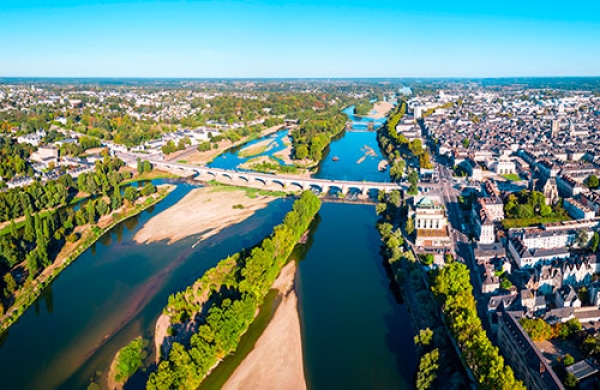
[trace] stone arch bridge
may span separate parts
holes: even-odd
[[[149,161],[157,168],[165,169],[193,174],[197,174],[201,180],[214,180],[218,182],[226,184],[236,180],[236,185],[260,188],[269,185],[276,184],[280,185],[283,189],[292,189],[295,187],[299,190],[310,190],[315,189],[322,193],[328,193],[332,190],[337,190],[346,196],[350,191],[366,197],[372,190],[381,191],[403,190],[401,186],[395,183],[346,181],[309,178],[248,172],[234,170],[211,168],[171,162],[157,161]]]

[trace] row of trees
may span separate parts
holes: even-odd
[[[407,165],[406,160],[414,161],[411,165],[426,169],[433,168],[430,155],[424,147],[420,139],[409,140],[401,134],[396,131],[396,127],[406,112],[407,106],[405,101],[401,101],[384,126],[378,131],[378,141],[382,149],[387,156],[391,166],[390,173],[393,179],[400,180],[404,175]],[[416,182],[411,190],[411,194],[417,192]],[[416,176],[418,182],[418,173],[415,171]]]
[[[221,274],[219,283],[212,281],[211,286],[211,294],[205,305],[211,305],[201,309],[207,313],[202,320],[197,332],[191,338],[188,348],[179,343],[174,343],[167,359],[160,362],[157,371],[151,374],[147,384],[147,389],[197,388],[210,369],[221,359],[236,349],[240,338],[253,320],[255,313],[290,254],[295,245],[320,208],[320,200],[309,191],[305,191],[294,204],[292,210],[285,217],[283,223],[274,228],[273,233],[252,250],[224,260],[217,266],[217,270],[230,270]],[[170,297],[167,312],[178,321],[196,317],[199,311],[195,289],[189,288],[185,292]],[[214,277],[215,272],[206,274],[204,278]],[[200,279],[200,283],[207,281]]]
[[[106,155],[103,161],[97,161],[94,172],[81,173],[75,182],[70,175],[64,175],[56,180],[50,180],[44,183],[35,182],[24,188],[14,188],[0,193],[0,222],[6,221],[24,216],[27,210],[33,213],[48,209],[66,205],[70,198],[79,191],[92,194],[103,193],[108,193],[114,186],[131,177],[130,173],[126,172],[120,173],[119,169],[123,166],[123,162],[117,158],[110,158]]]
[[[472,287],[467,267],[463,263],[453,262],[440,269],[435,277],[432,289],[442,304],[444,314],[452,334],[462,352],[464,358],[482,387],[490,389],[525,389],[522,383],[515,379],[513,371],[504,361],[498,350],[487,337],[477,313],[476,303],[472,293]]]
[[[129,186],[121,193],[120,185],[123,179],[130,178],[129,174],[122,175],[116,170],[121,164],[109,159],[103,163],[99,163],[94,172],[79,176],[78,180],[83,177],[82,183],[77,187],[81,188],[89,182],[93,182],[95,186],[95,192],[91,192],[92,197],[82,204],[78,209],[69,207],[56,210],[40,212],[39,204],[36,213],[31,202],[24,210],[24,220],[20,229],[12,219],[8,231],[0,237],[0,272],[3,276],[4,284],[0,284],[0,288],[4,293],[5,302],[10,304],[10,297],[21,284],[27,284],[52,263],[66,243],[76,241],[79,236],[75,231],[78,226],[94,225],[101,217],[107,215],[121,207],[125,201],[132,205],[140,195],[149,196],[157,190],[150,182],[138,191],[135,187]],[[15,282],[13,272],[21,262],[28,277]],[[109,180],[115,173],[119,179],[109,188],[103,188],[102,183]],[[36,189],[42,192],[45,187],[57,184],[49,181],[45,186]],[[23,199],[29,199],[30,193],[24,192],[20,194]],[[65,202],[67,198],[62,198],[61,205]],[[66,187],[62,193],[69,192]],[[36,197],[33,199],[43,199],[43,197]],[[72,187],[77,185],[71,181]]]
[[[420,390],[439,388],[441,383],[451,383],[450,387],[459,388],[465,384],[461,371],[450,341],[441,321],[436,304],[430,292],[423,279],[423,272],[412,251],[405,249],[404,240],[400,229],[401,221],[406,219],[406,210],[402,204],[400,195],[393,191],[381,198],[377,208],[380,218],[376,226],[382,240],[382,253],[388,262],[395,281],[400,286],[405,300],[410,306],[410,313],[420,332],[413,338],[420,357],[417,374],[415,380],[415,387]],[[449,263],[453,261],[450,257],[445,260]]]

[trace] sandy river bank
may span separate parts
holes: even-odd
[[[203,233],[202,240],[216,234],[228,226],[238,223],[250,217],[258,210],[262,209],[275,199],[274,197],[258,195],[254,198],[249,198],[244,190],[237,190],[228,188],[210,187],[194,189],[176,204],[152,218],[135,234],[134,241],[138,243],[148,243],[166,240],[170,244],[192,235]]]
[[[223,387],[224,390],[245,389],[271,389],[302,390],[307,388],[304,373],[301,333],[298,309],[298,299],[294,286],[296,271],[296,263],[291,260],[283,269],[273,286],[282,296],[282,301],[278,306],[272,319],[256,343],[253,349],[240,365],[236,369]]]

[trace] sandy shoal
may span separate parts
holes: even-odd
[[[206,187],[192,190],[176,204],[152,218],[133,236],[136,243],[148,243],[166,240],[170,244],[192,235],[203,233],[203,240],[219,232],[230,225],[241,222],[251,216],[258,210],[263,208],[275,198],[268,196],[258,196],[252,199],[247,196],[245,191],[226,189],[215,187]],[[234,205],[242,205],[244,208],[233,208]]]
[[[242,389],[271,389],[302,390],[306,389],[306,383],[304,375],[301,334],[299,316],[297,306],[298,300],[294,287],[296,268],[295,262],[291,261],[283,270],[272,287],[279,290],[283,297],[272,319],[256,343],[253,349],[244,360],[236,369],[224,386],[223,390]]]
[[[184,160],[189,164],[205,165],[224,152],[229,149],[236,146],[242,145],[248,142],[247,137],[241,140],[233,143],[226,139],[219,141],[217,149],[213,149],[202,152],[198,151],[196,147],[190,148],[188,150],[180,152],[176,152],[168,156],[168,161]],[[272,134],[280,130],[285,126],[281,125],[276,125],[278,126],[273,126],[263,131],[258,137],[263,137]]]
[[[373,108],[374,114],[369,117],[371,117],[375,119],[379,119],[384,118],[387,114],[394,106],[392,103],[383,101],[379,101],[375,103]]]
[[[239,155],[248,155],[250,156],[258,154],[268,150],[275,141],[274,138],[271,137],[264,140],[258,142],[251,145],[246,146],[240,150]]]

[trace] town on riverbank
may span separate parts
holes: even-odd
[[[84,84],[63,88],[49,84],[1,86],[0,100],[31,113],[23,119],[10,107],[0,111],[1,139],[0,246],[3,296],[1,326],[7,343],[0,350],[0,363],[15,349],[15,335],[39,327],[40,302],[45,302],[47,315],[67,327],[66,300],[61,282],[78,278],[97,295],[92,314],[73,318],[73,344],[68,333],[56,336],[65,346],[49,348],[53,361],[63,366],[49,383],[124,388],[310,388],[361,381],[357,363],[346,359],[349,333],[371,329],[351,347],[361,348],[360,365],[369,366],[387,387],[462,388],[477,385],[493,388],[558,388],[593,385],[600,370],[596,362],[598,253],[597,192],[600,183],[595,151],[600,102],[594,92],[507,84],[499,86],[445,84],[441,90],[414,83],[408,91],[403,84],[307,84],[303,93],[290,94],[267,82],[269,93],[251,86],[243,92],[203,85],[165,87],[164,94],[125,85],[88,89]],[[111,260],[111,244],[132,255],[114,258],[116,273],[103,275],[101,271]],[[28,381],[15,371],[25,387],[33,387],[50,374],[35,361],[28,367],[40,367],[38,379]],[[112,277],[115,281],[104,297],[92,284],[107,284]],[[86,299],[73,297],[73,312],[81,311]],[[360,320],[351,308],[360,303],[366,307]],[[327,373],[321,356],[336,356]],[[61,294],[60,309],[54,312],[53,294]],[[116,110],[117,95],[131,98]],[[526,347],[530,361],[512,351]],[[341,330],[325,338],[327,326]],[[78,256],[87,261],[76,267]]]

